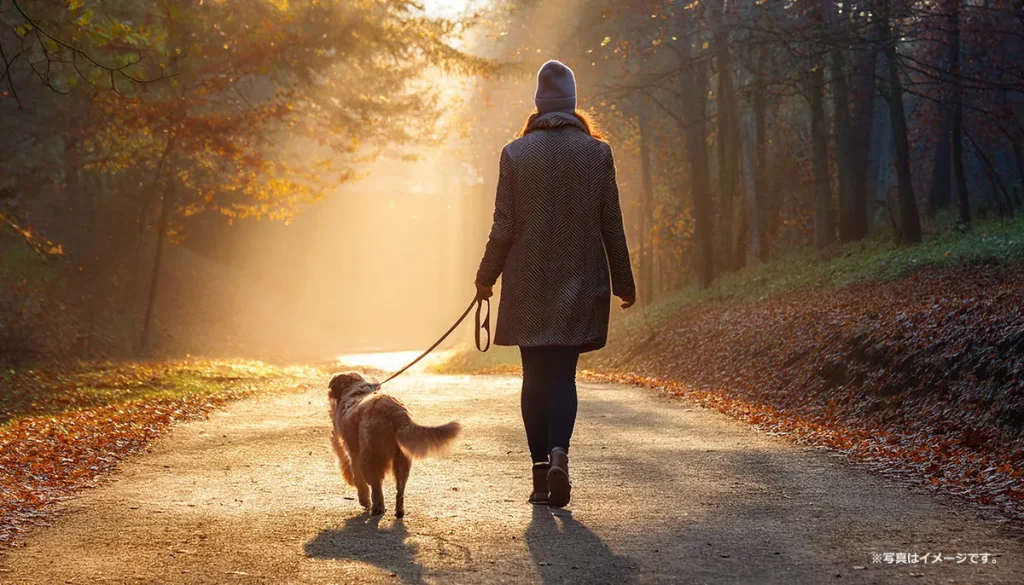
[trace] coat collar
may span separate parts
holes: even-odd
[[[582,131],[586,131],[584,124],[574,115],[568,112],[554,111],[538,116],[531,121],[528,126],[528,130],[541,129],[551,129],[563,127],[574,127]]]

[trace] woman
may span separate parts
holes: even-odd
[[[606,344],[611,295],[621,298],[623,309],[635,303],[635,288],[621,214],[612,153],[583,113],[577,110],[574,73],[559,61],[548,61],[539,71],[535,102],[537,109],[529,118],[519,138],[505,146],[501,154],[493,224],[476,279],[478,297],[489,298],[499,274],[503,278],[494,341],[498,345],[519,345],[523,364],[522,413],[533,464],[533,491],[528,502],[556,507],[566,506],[570,498],[567,454],[577,411],[575,376],[579,354],[601,348]]]

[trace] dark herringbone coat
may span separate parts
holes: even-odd
[[[609,145],[590,136],[583,124],[572,114],[552,113],[534,119],[527,134],[507,145],[502,151],[493,223],[486,249],[477,274],[477,283],[491,286],[503,275],[494,341],[498,345],[538,346],[547,345],[578,345],[586,352],[606,345],[611,296],[635,296],[635,288],[621,214],[612,153]]]

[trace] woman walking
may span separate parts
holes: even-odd
[[[569,502],[571,486],[568,473],[568,450],[577,412],[576,369],[579,354],[601,348],[606,344],[611,296],[618,296],[626,309],[635,303],[635,288],[621,214],[612,152],[583,112],[576,110],[576,90],[573,72],[559,61],[549,61],[539,70],[534,113],[530,115],[520,137],[504,147],[501,154],[493,224],[476,279],[478,297],[489,298],[499,274],[503,278],[494,341],[496,345],[519,345],[523,365],[522,414],[533,465],[533,490],[528,502],[562,508]]]

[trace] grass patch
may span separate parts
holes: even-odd
[[[623,312],[613,307],[609,335],[614,338],[646,327],[657,328],[685,308],[708,302],[757,303],[796,290],[824,287],[840,288],[867,281],[898,279],[917,270],[969,264],[1000,265],[1024,260],[1024,220],[1006,221],[977,221],[970,231],[958,230],[952,217],[943,217],[932,221],[925,233],[925,242],[914,246],[895,245],[888,233],[878,233],[864,240],[823,250],[800,250],[782,254],[771,262],[720,275],[711,287],[701,291],[694,285],[665,295],[653,304]],[[449,373],[488,370],[519,363],[518,351],[514,348],[494,348],[487,354],[481,354],[470,347],[454,352],[448,362],[435,366],[436,371]]]
[[[713,285],[704,291],[693,286],[668,294],[647,308],[646,320],[656,327],[682,308],[709,301],[737,303],[757,303],[794,290],[822,287],[840,288],[867,281],[897,279],[917,270],[975,263],[997,265],[1024,260],[1024,221],[1001,222],[993,221],[978,222],[971,231],[958,231],[952,222],[938,221],[929,230],[923,243],[913,246],[898,246],[886,235],[877,235],[858,242],[834,246],[825,250],[803,250],[783,255],[775,261],[720,275]],[[638,310],[613,321],[613,332],[630,331],[645,325],[643,312]]]
[[[492,345],[486,353],[481,352],[471,345],[466,345],[456,348],[449,359],[430,364],[425,368],[425,372],[439,374],[449,374],[471,372],[495,371],[520,363],[520,356],[518,347],[501,346]]]
[[[172,399],[187,396],[211,395],[215,393],[284,378],[297,377],[307,373],[296,367],[282,368],[256,362],[212,361],[183,361],[158,363],[108,362],[76,362],[36,369],[19,370],[9,367],[0,372],[0,428],[24,417],[55,416],[84,409],[109,406],[144,400]]]

